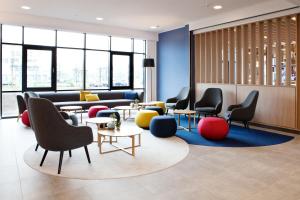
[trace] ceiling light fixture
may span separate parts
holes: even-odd
[[[212,7],[214,8],[212,9],[219,10],[223,8],[222,5],[216,5]]]
[[[296,21],[296,17],[294,15],[291,19],[294,21]]]
[[[100,17],[96,17],[96,20],[101,21],[104,19]]]
[[[25,10],[30,10],[31,8],[31,7],[24,5],[20,7]]]
[[[150,26],[151,29],[156,29],[160,27],[157,25],[155,26]]]

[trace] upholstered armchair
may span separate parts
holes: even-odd
[[[60,153],[59,163],[58,170],[58,174],[60,174],[63,157],[65,151],[69,151],[71,157],[71,150],[79,148],[84,147],[87,158],[90,164],[90,160],[87,146],[93,142],[93,136],[91,128],[86,126],[81,126],[79,127],[68,124],[61,115],[53,104],[53,103],[46,99],[40,98],[28,98],[28,110],[30,114],[30,119],[33,125],[33,129],[38,143],[45,151],[41,161],[40,166],[42,166],[45,159],[47,155],[48,151],[59,151]]]
[[[194,107],[200,117],[200,114],[204,114],[205,118],[208,115],[214,116],[213,115],[217,116],[221,111],[222,109],[223,99],[222,90],[219,88],[208,88],[204,93],[202,97],[199,101],[195,103]]]
[[[228,121],[230,125],[232,121],[238,121],[243,123],[246,128],[249,128],[249,120],[250,122],[253,118],[255,113],[259,92],[255,90],[253,91],[251,91],[245,100],[240,104],[234,105],[230,105],[227,110],[225,114],[225,117],[227,121]]]
[[[175,110],[176,109],[186,109],[188,107],[190,95],[190,91],[189,87],[186,87],[182,88],[177,96],[172,98],[167,99],[166,104],[167,112],[165,113],[168,113],[168,110],[171,109]]]

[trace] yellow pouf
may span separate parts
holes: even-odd
[[[148,129],[152,118],[155,116],[159,116],[158,112],[151,110],[142,110],[138,112],[135,118],[135,121],[136,125],[142,128],[144,128]]]
[[[165,102],[161,101],[153,101],[150,103],[156,104],[154,105],[162,108],[164,113],[165,113],[166,109]]]

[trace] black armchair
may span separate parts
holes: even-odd
[[[41,147],[45,149],[43,157],[41,161],[40,166],[42,166],[45,159],[47,155],[48,151],[59,151],[60,153],[59,163],[58,170],[58,174],[60,174],[64,151],[69,151],[71,157],[70,151],[77,148],[84,147],[87,158],[90,164],[90,159],[87,146],[93,142],[93,136],[91,128],[86,126],[77,127],[68,124],[61,115],[53,104],[49,100],[41,98],[28,98],[28,108],[30,115],[30,119],[33,124],[33,129],[38,143]]]
[[[27,108],[26,109],[26,104],[24,99],[22,95],[17,95],[18,112],[19,113],[17,119],[18,122],[23,113]]]
[[[222,90],[219,88],[208,88],[204,93],[200,101],[196,102],[194,106],[195,110],[196,112],[197,110],[198,115],[203,114],[206,118],[206,115],[213,115],[217,116],[221,111],[222,109],[223,99]]]
[[[168,113],[168,110],[171,109],[175,110],[176,109],[186,109],[188,106],[190,95],[190,91],[189,87],[186,87],[182,88],[178,95],[175,97],[167,99],[166,103],[167,111],[166,113]]]
[[[244,126],[247,128],[249,128],[249,120],[250,122],[253,118],[255,113],[259,92],[255,90],[253,91],[251,91],[245,100],[245,101],[240,104],[234,105],[230,105],[227,110],[225,114],[225,117],[227,121],[228,121],[230,125],[232,121],[238,121],[243,122]]]

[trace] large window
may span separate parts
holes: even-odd
[[[51,30],[38,28],[7,25],[1,25],[2,68],[1,77],[2,97],[1,106],[1,117],[17,116],[17,110],[16,95],[28,90],[59,91],[66,91],[86,89],[91,90],[136,89],[144,89],[144,70],[142,63],[145,56],[145,48],[146,44],[145,40],[137,39],[108,36],[93,34]]]

